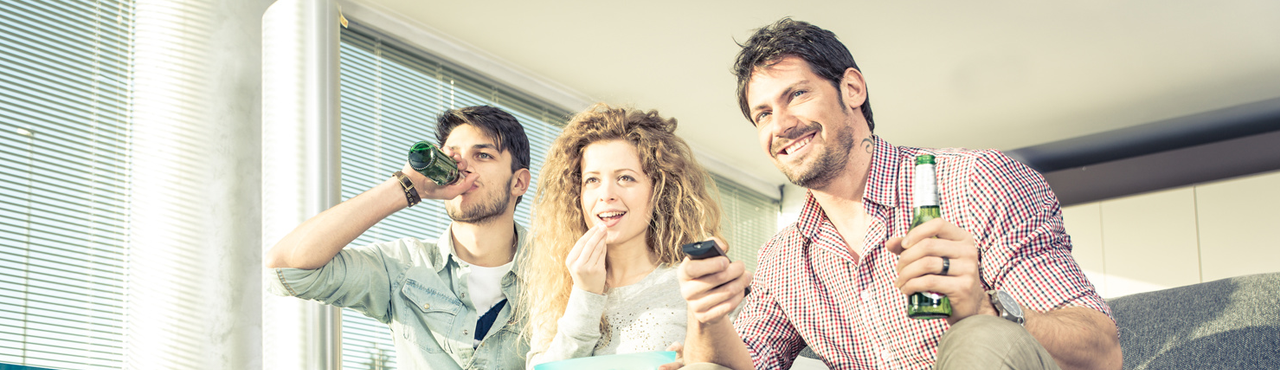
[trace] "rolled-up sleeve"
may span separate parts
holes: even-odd
[[[391,270],[395,262],[388,259],[377,245],[361,247],[350,247],[342,250],[328,263],[320,268],[311,270],[287,268],[267,269],[264,277],[267,283],[268,291],[273,294],[317,301],[334,306],[350,308],[385,323],[390,321]]]
[[[733,322],[738,335],[746,346],[756,369],[785,369],[790,368],[801,350],[807,345],[779,304],[773,290],[779,288],[779,275],[787,273],[777,253],[796,232],[793,227],[779,233],[760,250],[759,254],[761,262],[751,285],[751,293],[746,296]],[[738,338],[726,338],[723,340],[732,340]]]
[[[1059,202],[1042,176],[1030,168],[999,153],[993,153],[984,158],[975,169],[971,185],[974,189],[969,200],[976,212],[987,217],[976,217],[972,226],[976,241],[982,250],[983,279],[993,288],[1006,290],[1025,306],[1040,311],[1072,306],[1087,307],[1111,316],[1110,308],[1098,294],[1072,256],[1070,239],[1065,230]]]

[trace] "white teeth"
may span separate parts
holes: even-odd
[[[784,149],[784,154],[791,154],[795,150],[803,146],[811,141],[813,137],[811,136],[800,141],[796,142],[789,146]]]
[[[599,219],[600,218],[606,218],[617,217],[622,215],[626,213],[624,212],[607,212],[598,214]]]

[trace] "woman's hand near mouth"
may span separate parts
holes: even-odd
[[[597,294],[604,294],[606,275],[605,259],[607,252],[607,248],[604,242],[607,227],[604,222],[599,222],[588,230],[575,244],[565,260],[565,264],[569,271],[575,288]]]

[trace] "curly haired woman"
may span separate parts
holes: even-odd
[[[696,162],[688,145],[674,134],[677,121],[660,117],[658,112],[616,108],[598,104],[574,116],[550,150],[538,184],[534,242],[530,245],[521,305],[529,311],[525,334],[531,336],[531,350],[527,359],[528,368],[541,363],[597,355],[658,351],[685,339],[688,307],[680,293],[676,267],[683,258],[680,245],[719,236],[720,212],[709,175]]]

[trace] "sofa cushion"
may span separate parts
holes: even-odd
[[[1113,298],[1109,302],[1118,325],[1125,369],[1280,369],[1280,272],[1229,278],[1186,286]]]

